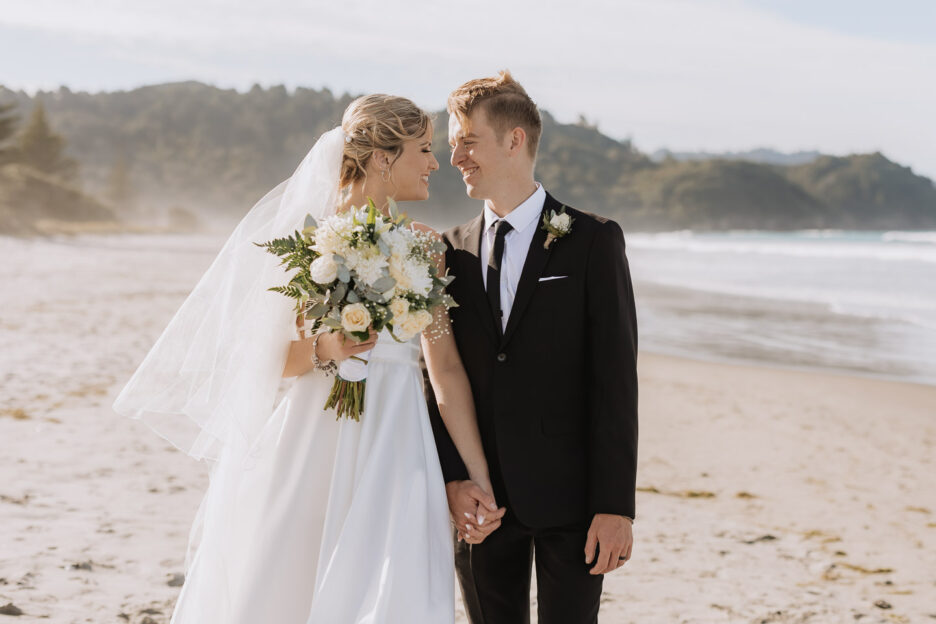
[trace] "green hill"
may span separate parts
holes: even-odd
[[[828,206],[840,207],[843,227],[889,229],[896,223],[905,229],[934,228],[936,193],[931,180],[913,174],[910,168],[892,162],[879,153],[843,157],[824,156],[811,163],[781,170],[788,179]]]
[[[90,94],[61,89],[32,96],[0,87],[0,103],[15,103],[21,117],[27,116],[37,97],[43,101],[52,127],[66,139],[67,153],[79,162],[82,187],[112,207],[126,221],[165,221],[168,214],[195,214],[202,223],[230,222],[240,217],[267,190],[289,175],[319,134],[336,125],[352,97],[323,90],[255,87],[247,92],[220,89],[193,81],[145,87],[130,91]],[[811,162],[790,167],[739,160],[682,161],[670,158],[657,163],[627,142],[607,137],[585,122],[560,124],[544,110],[544,131],[536,177],[561,200],[582,209],[618,218],[627,230],[681,229],[936,228],[936,189],[931,181],[877,154],[818,158]],[[414,216],[439,227],[470,219],[480,206],[466,197],[459,174],[448,165],[445,112],[436,115],[435,152],[443,166],[432,178],[431,200],[407,207]]]
[[[632,221],[632,229],[669,229],[687,227],[710,230],[731,229],[799,229],[824,227],[828,221],[836,218],[835,210],[827,206],[771,168],[749,162],[706,160],[702,161],[668,162],[658,167],[641,171],[629,180],[632,198],[631,209],[621,214],[622,221]]]

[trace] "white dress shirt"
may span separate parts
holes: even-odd
[[[513,229],[504,236],[505,245],[500,274],[500,300],[503,313],[502,320],[502,331],[506,327],[527,253],[537,228],[545,202],[546,194],[541,184],[537,183],[537,187],[534,193],[507,215],[504,219],[509,222]],[[484,210],[483,226],[484,230],[481,242],[480,256],[482,276],[486,290],[488,258],[495,239],[495,225],[501,218],[486,204]]]

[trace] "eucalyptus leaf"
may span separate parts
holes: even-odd
[[[369,331],[364,331],[352,332],[346,331],[345,333],[356,340],[360,342],[367,340],[370,336]]]
[[[386,301],[382,294],[378,292],[373,291],[369,291],[365,293],[365,298],[370,301],[377,303],[385,303]]]
[[[377,280],[372,286],[374,290],[382,292],[388,291],[396,286],[397,282],[394,278],[385,276]]]
[[[385,242],[383,237],[380,237],[377,242],[378,247],[382,255],[390,257],[391,251],[389,245]]]
[[[341,321],[326,317],[321,322],[327,327],[334,330],[341,330],[342,328]]]
[[[336,253],[334,253],[332,257],[335,262],[339,264],[346,264],[346,259],[342,256]]]
[[[355,290],[352,289],[347,292],[346,299],[347,303],[357,303],[361,301],[360,297]]]
[[[337,267],[337,276],[339,280],[344,283],[348,283],[351,278],[350,272],[346,266],[339,264]]]
[[[339,282],[339,283],[331,293],[328,301],[332,304],[336,304],[340,302],[345,296],[348,290],[347,284]]]
[[[330,307],[328,304],[322,303],[317,303],[309,308],[306,314],[306,318],[313,318],[317,319],[323,316],[329,311]]]
[[[307,215],[304,222],[304,228],[317,228],[317,222],[312,215]]]

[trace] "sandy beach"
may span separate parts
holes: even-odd
[[[608,623],[809,622],[936,622],[936,489],[932,485],[936,444],[936,387],[828,373],[721,364],[644,353],[640,354],[641,426],[638,506],[633,561],[606,580],[600,621]],[[51,242],[0,239],[2,294],[0,324],[0,566],[0,622],[168,623],[183,571],[188,530],[207,482],[207,468],[170,447],[142,424],[116,416],[109,408],[112,400],[212,258],[213,252],[167,240],[145,245],[130,238]]]

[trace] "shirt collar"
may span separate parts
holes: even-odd
[[[532,194],[504,218],[512,227],[514,231],[521,232],[537,221],[541,214],[545,203],[546,195],[544,187],[537,182],[537,189]],[[484,209],[484,232],[488,230],[492,224],[501,219],[486,203]]]

